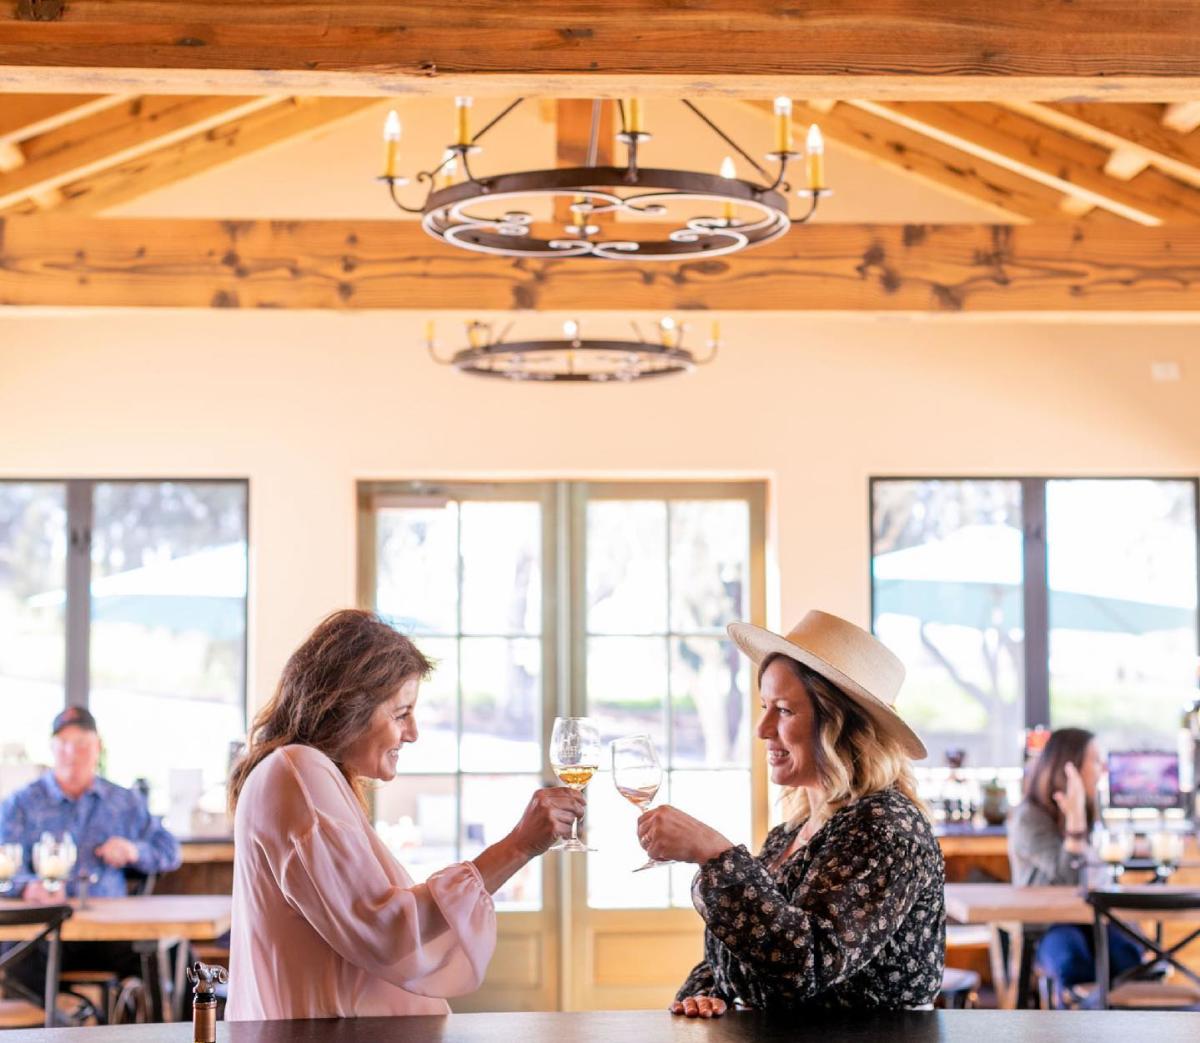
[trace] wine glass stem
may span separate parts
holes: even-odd
[[[572,843],[579,843],[577,834],[578,822],[578,817],[572,821],[571,840]]]

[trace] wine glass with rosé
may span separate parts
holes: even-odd
[[[651,738],[644,734],[635,734],[614,740],[612,744],[612,763],[614,783],[619,793],[641,811],[647,810],[662,784],[663,770]],[[636,872],[653,867],[673,864],[673,860],[657,860],[652,858],[632,871]]]

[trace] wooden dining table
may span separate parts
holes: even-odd
[[[927,1012],[767,1014],[755,1011],[731,1012],[718,1019],[686,1019],[655,1010],[615,1012],[482,1013],[408,1017],[217,1023],[217,1043],[507,1043],[514,1040],[530,1043],[609,1043],[624,1041],[643,1043],[863,1043],[977,1043],[981,1038],[1000,1043],[1133,1043],[1194,1043],[1200,1030],[1200,1015],[1186,1013],[945,1010]],[[159,1043],[192,1043],[191,1026],[133,1025],[91,1029],[44,1029],[5,1033],[5,1043]]]
[[[227,895],[152,895],[114,898],[89,898],[84,904],[75,898],[68,901],[74,912],[60,927],[63,942],[156,942],[160,995],[165,995],[167,982],[171,982],[172,1003],[163,1005],[163,1016],[177,1020],[183,1012],[188,942],[214,940],[230,929],[232,898]],[[16,941],[37,935],[38,927],[0,927],[0,941]],[[24,908],[27,904],[18,900],[0,899],[0,911],[9,908]],[[172,968],[169,953],[176,946],[179,951]]]
[[[944,886],[947,918],[958,923],[987,925],[990,929],[989,958],[999,1005],[1006,1010],[1018,1006],[1028,975],[1021,963],[1026,927],[1062,923],[1091,925],[1094,917],[1093,910],[1077,886],[1020,886],[1002,883],[952,883]],[[1157,896],[1173,892],[1195,894],[1196,886],[1155,884],[1110,888],[1114,891],[1136,892],[1150,887]],[[1200,923],[1200,910],[1180,910],[1155,913],[1154,921],[1166,923]],[[1002,934],[1008,937],[1007,947],[1002,940]]]

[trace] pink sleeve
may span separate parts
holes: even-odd
[[[493,903],[473,863],[459,863],[442,870],[421,885],[413,885],[365,822],[345,814],[345,797],[336,779],[313,778],[301,768],[298,774],[313,815],[312,826],[304,835],[294,836],[278,867],[278,878],[284,897],[327,943],[347,961],[412,993],[437,997],[461,995],[479,988],[495,947],[496,923]]]

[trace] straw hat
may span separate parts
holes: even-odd
[[[740,622],[730,623],[726,630],[739,648],[758,666],[771,654],[780,654],[804,664],[835,685],[885,733],[895,738],[913,759],[922,759],[928,755],[924,744],[896,712],[893,705],[905,676],[905,666],[882,642],[861,628],[839,617],[812,609],[785,637],[751,624]]]

